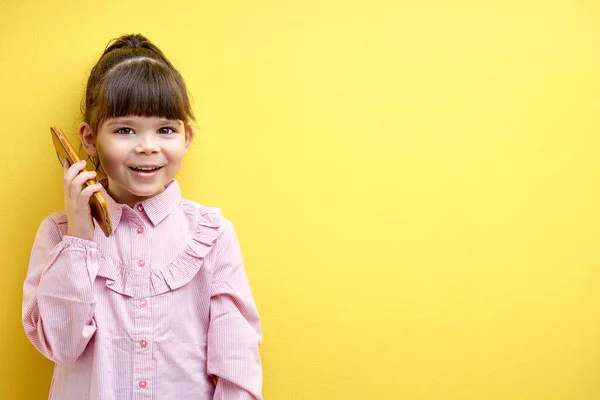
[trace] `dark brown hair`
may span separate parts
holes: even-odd
[[[162,117],[190,122],[194,120],[193,114],[184,80],[180,74],[165,56],[162,51],[141,34],[123,35],[111,41],[96,64],[91,71],[87,84],[83,114],[85,122],[89,123],[95,136],[101,123],[110,118],[133,115]]]

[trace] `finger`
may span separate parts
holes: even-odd
[[[95,178],[97,172],[93,171],[83,171],[76,176],[71,182],[70,189],[70,199],[75,202],[76,202],[83,188],[84,183],[89,180]]]
[[[76,198],[84,187],[86,186],[85,183],[89,180],[93,180],[96,175],[96,171],[85,171],[85,170],[81,172],[71,180],[70,189],[70,197]]]
[[[92,196],[92,195],[100,190],[102,186],[100,183],[96,183],[96,184],[88,186],[80,192],[78,199],[78,207],[81,207],[85,205],[89,204],[89,200]]]
[[[64,184],[65,196],[68,197],[70,196],[70,189],[72,180],[85,168],[86,162],[83,160],[79,162],[72,165],[66,170],[63,181]]]

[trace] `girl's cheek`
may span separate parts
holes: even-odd
[[[119,160],[114,155],[103,153],[101,153],[99,158],[104,170],[110,175],[111,171],[113,171],[119,163]]]

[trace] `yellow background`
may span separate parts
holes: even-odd
[[[141,31],[162,48],[185,77],[194,100],[199,135],[180,175],[185,197],[218,208],[236,225],[263,325],[264,394],[267,399],[525,399],[600,399],[600,134],[600,3],[591,0],[399,1],[370,0],[240,1],[5,1],[0,2],[1,242],[2,277],[0,281],[0,396],[4,399],[41,399],[47,396],[52,366],[28,343],[20,323],[22,286],[34,233],[44,216],[62,207],[61,170],[52,149],[48,128],[54,124],[73,134],[80,119],[79,107],[88,73],[110,38]]]

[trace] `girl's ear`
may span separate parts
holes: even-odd
[[[81,140],[83,146],[86,152],[89,156],[97,156],[97,152],[96,143],[91,126],[87,122],[83,122],[79,125],[78,132],[79,136]]]
[[[190,123],[186,123],[184,124],[185,128],[185,152],[187,153],[195,137],[196,132],[194,126]]]

